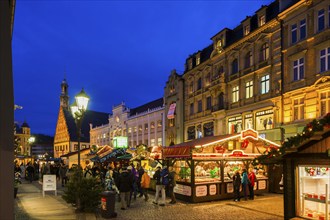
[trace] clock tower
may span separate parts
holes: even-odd
[[[61,84],[61,89],[60,102],[60,106],[67,110],[69,109],[69,102],[68,89],[68,85],[65,78],[64,78]]]

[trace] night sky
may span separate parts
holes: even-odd
[[[224,28],[235,28],[247,16],[253,15],[261,6],[270,4],[273,0],[245,0],[189,1],[89,1],[41,0],[35,1],[17,0],[15,13],[13,39],[13,67],[15,103],[24,108],[15,112],[15,121],[21,123],[25,121],[30,125],[32,134],[40,133],[54,136],[59,107],[60,85],[65,76],[69,85],[70,104],[82,87],[91,98],[88,108],[95,111],[112,113],[112,106],[125,102],[128,107],[133,108],[154,100],[163,96],[164,86],[172,69],[176,69],[178,73],[183,73],[185,60],[190,55],[206,47],[213,42],[209,39]]]

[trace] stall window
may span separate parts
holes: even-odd
[[[310,166],[304,165],[306,166],[298,166],[298,182],[299,186],[297,190],[297,199],[298,203],[297,203],[299,207],[297,207],[298,215],[302,217],[317,219],[326,219],[325,214],[326,216],[326,191],[330,192],[330,166]],[[328,189],[325,188],[328,187]]]
[[[213,161],[207,162],[208,161],[204,161],[200,162],[196,162],[195,169],[195,183],[198,184],[203,183],[207,183],[220,182],[221,174],[220,163],[218,162]]]
[[[178,174],[177,177],[177,181],[182,182],[191,182],[191,170],[187,162],[183,160],[181,161],[176,161],[174,165],[173,164],[174,171]]]

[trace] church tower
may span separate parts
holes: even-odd
[[[69,102],[68,89],[68,85],[65,78],[64,78],[61,84],[61,89],[60,102],[60,106],[63,107],[63,108],[68,110],[69,108]]]

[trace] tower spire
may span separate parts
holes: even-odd
[[[64,78],[61,84],[61,89],[60,102],[60,106],[66,109],[69,109],[69,101],[68,90],[68,86],[65,76],[66,74],[64,70]]]

